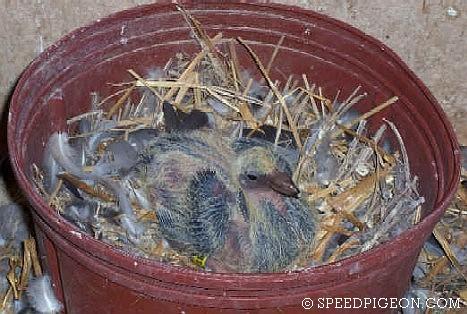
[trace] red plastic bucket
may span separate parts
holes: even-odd
[[[405,139],[413,173],[420,177],[420,191],[426,200],[424,218],[420,224],[391,241],[357,256],[328,265],[297,272],[274,274],[215,274],[176,267],[125,254],[80,232],[51,209],[36,192],[31,181],[31,164],[39,161],[48,135],[63,126],[65,119],[89,109],[91,91],[99,91],[105,96],[115,89],[107,83],[128,80],[127,68],[145,75],[150,67],[161,66],[177,51],[196,52],[199,48],[191,38],[185,22],[173,4],[154,4],[121,12],[71,33],[45,51],[27,68],[19,82],[12,98],[8,129],[8,139],[12,163],[20,184],[32,204],[35,224],[43,261],[53,278],[58,296],[63,302],[68,313],[227,313],[244,311],[251,313],[292,313],[302,311],[302,299],[313,298],[315,311],[319,304],[319,297],[357,297],[378,298],[401,297],[408,286],[412,270],[423,243],[442,214],[457,187],[460,169],[458,147],[453,131],[439,105],[424,85],[391,50],[378,41],[343,23],[301,8],[279,5],[224,2],[198,3],[185,5],[203,24],[211,36],[222,31],[225,38],[240,36],[247,41],[263,60],[268,60],[280,36],[286,36],[272,75],[282,80],[281,73],[307,74],[309,80],[320,84],[327,95],[334,95],[339,88],[344,96],[360,85],[369,95],[359,108],[364,111],[396,94],[400,99],[397,104],[371,118],[371,124],[379,124],[384,116],[395,122]],[[239,48],[239,57],[248,66],[247,54]]]

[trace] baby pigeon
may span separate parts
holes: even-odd
[[[291,179],[291,175],[297,156],[290,150],[280,147],[273,147],[272,143],[258,139],[247,139],[233,140],[221,136],[211,131],[189,131],[191,132],[164,134],[155,138],[142,155],[134,174],[139,178],[157,215],[162,234],[172,247],[186,254],[207,257],[206,268],[219,272],[272,272],[282,270],[293,263],[301,251],[309,248],[314,238],[316,226],[316,214],[298,199],[298,191]]]

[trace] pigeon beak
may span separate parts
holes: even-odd
[[[291,178],[287,173],[279,171],[275,171],[266,176],[266,180],[269,187],[275,191],[286,196],[297,197],[299,193],[299,190],[293,182]]]

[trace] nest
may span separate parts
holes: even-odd
[[[122,222],[122,213],[115,209],[122,202],[108,184],[94,184],[78,173],[92,173],[105,158],[109,165],[120,158],[108,150],[117,139],[127,140],[134,132],[145,130],[164,132],[174,129],[190,130],[206,123],[219,134],[236,138],[257,136],[270,139],[275,145],[294,149],[300,155],[292,177],[300,191],[300,197],[309,207],[320,211],[319,228],[312,246],[303,248],[303,252],[286,271],[333,262],[370,249],[389,240],[420,221],[423,198],[417,193],[417,177],[412,175],[403,141],[395,124],[386,119],[372,135],[367,127],[367,120],[398,101],[397,95],[361,114],[353,108],[367,95],[358,87],[346,98],[338,94],[330,97],[316,84],[309,82],[305,73],[298,79],[291,75],[283,82],[273,80],[269,75],[284,40],[280,38],[268,62],[261,60],[246,40],[240,38],[224,39],[220,33],[211,38],[206,33],[199,22],[187,12],[179,7],[201,49],[195,56],[177,52],[165,66],[146,77],[129,68],[130,81],[112,84],[120,88],[118,92],[103,98],[96,92],[91,95],[91,110],[68,120],[67,142],[83,141],[94,149],[81,151],[81,169],[76,172],[63,169],[55,175],[59,180],[50,180],[51,170],[41,165],[33,165],[34,180],[38,190],[54,209],[83,231],[98,239],[138,255],[182,266],[198,268],[204,266],[205,257],[188,254],[172,249],[165,241],[158,230],[158,217],[138,193],[140,182],[122,179],[117,173],[110,178],[123,184],[136,219],[147,226],[139,242],[132,240]],[[237,57],[237,49],[244,49],[256,65],[256,69],[243,69]],[[94,206],[85,210],[72,204],[77,193],[93,202]],[[397,146],[386,140],[388,132],[397,140]],[[254,72],[259,79],[249,74]]]

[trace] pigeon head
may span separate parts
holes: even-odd
[[[236,154],[233,175],[238,177],[239,192],[237,201],[239,212],[230,219],[235,228],[230,227],[226,243],[219,258],[221,260],[226,260],[227,253],[236,252],[242,252],[238,266],[245,262],[247,272],[269,272],[283,269],[292,263],[303,250],[309,247],[315,235],[316,221],[313,211],[297,197],[299,192],[291,178],[293,166],[295,162],[290,152],[285,148],[277,146],[265,141],[252,139],[246,139],[233,145]]]
[[[269,146],[254,146],[238,153],[237,159],[234,164],[234,175],[238,177],[238,181],[242,190],[268,192],[274,192],[291,197],[296,197],[299,192],[291,178],[290,171],[287,166],[275,152]]]

